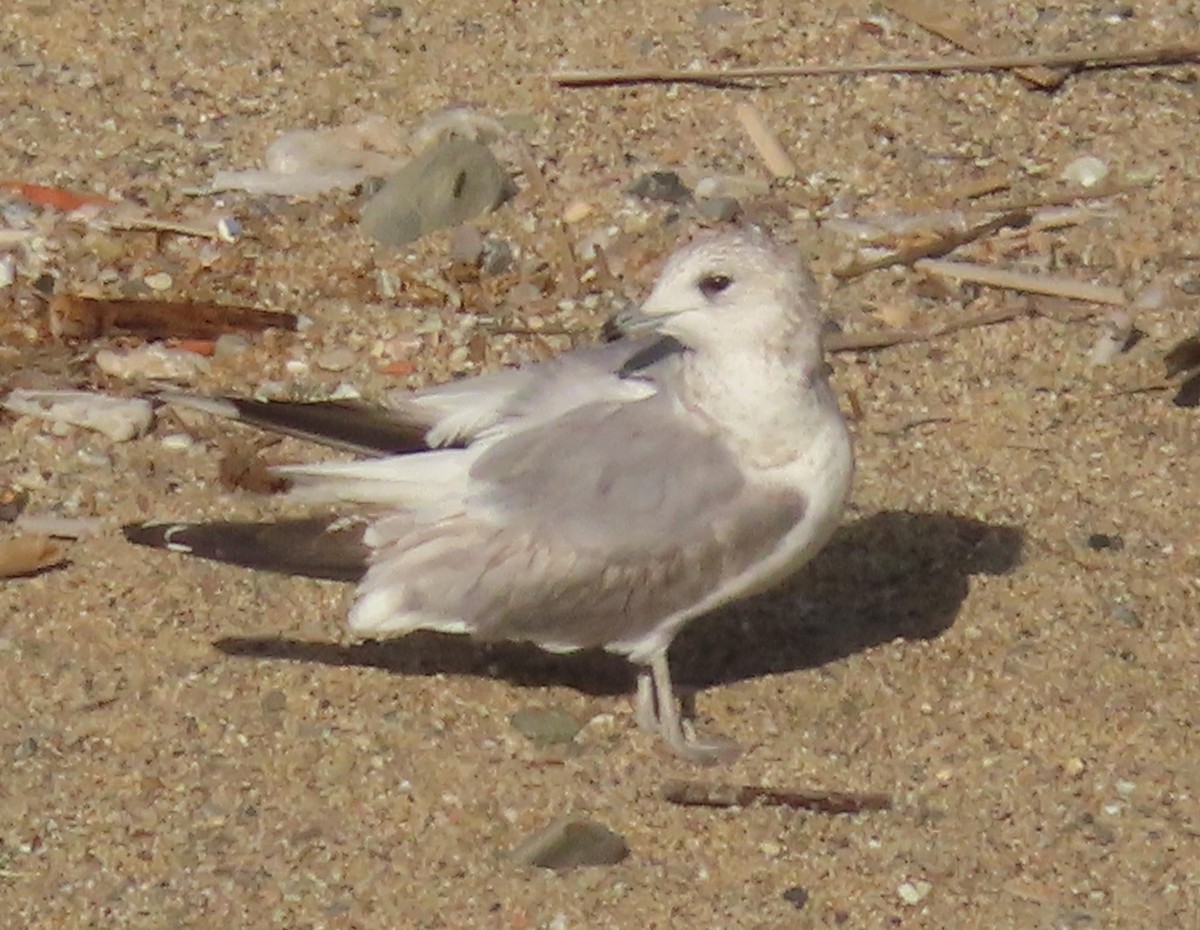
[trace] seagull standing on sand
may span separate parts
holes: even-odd
[[[553,360],[393,397],[388,411],[227,399],[182,401],[244,421],[374,453],[382,458],[277,468],[306,500],[371,506],[374,515],[365,523],[297,521],[268,524],[151,524],[126,527],[130,540],[243,564],[334,577],[361,577],[349,626],[371,636],[424,629],[468,634],[483,640],[523,640],[557,653],[601,646],[639,665],[637,719],[685,757],[702,763],[731,757],[737,750],[722,740],[705,741],[686,731],[672,685],[666,653],[673,638],[689,620],[787,579],[823,545],[840,521],[854,466],[849,433],[827,380],[816,286],[809,272],[781,247],[755,232],[714,235],[683,248],[669,260],[644,305],[619,320],[626,337],[608,345],[571,351]]]

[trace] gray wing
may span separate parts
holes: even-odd
[[[428,436],[431,446],[468,444],[499,425],[510,428],[519,422],[522,428],[551,421],[576,408],[605,400],[627,401],[652,393],[655,380],[670,371],[684,347],[671,337],[627,338],[605,344],[581,347],[549,360],[441,385],[415,392],[395,392],[388,397],[394,411],[404,418],[432,422]]]
[[[428,527],[401,513],[373,525],[368,540],[376,550],[351,621],[357,629],[382,631],[427,627],[474,633],[482,638],[530,640],[555,649],[613,646],[630,650],[667,618],[694,607],[771,553],[805,513],[803,499],[746,483],[734,457],[718,439],[679,420],[661,396],[633,403],[592,405],[576,409],[555,421],[500,440],[474,464],[470,475],[473,491],[462,514]]]
[[[671,338],[621,339],[607,344],[578,348],[550,360],[480,375],[416,391],[393,391],[388,407],[374,407],[351,401],[300,402],[230,397],[207,398],[166,391],[156,395],[163,402],[208,412],[252,426],[367,455],[392,455],[416,453],[442,447],[466,445],[499,424],[516,420],[545,421],[573,407],[599,399],[632,394],[624,379],[651,380],[682,347]]]

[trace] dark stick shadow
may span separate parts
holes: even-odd
[[[813,561],[781,588],[719,610],[688,625],[672,646],[672,670],[677,681],[684,686],[703,687],[822,665],[895,639],[933,639],[951,626],[966,595],[972,574],[1005,574],[1021,562],[1022,530],[949,514],[894,512],[876,513],[844,526]],[[345,645],[271,637],[229,637],[213,643],[225,655],[377,668],[404,675],[470,675],[499,678],[524,686],[569,686],[592,695],[612,695],[632,690],[635,672],[623,658],[597,651],[555,656],[523,643],[481,643],[462,636],[419,632],[394,639]]]

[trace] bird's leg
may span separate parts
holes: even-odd
[[[650,732],[659,732],[661,728],[654,683],[650,668],[645,667],[638,670],[636,705],[635,704],[635,719],[640,729]]]
[[[719,737],[704,739],[689,736],[685,733],[681,711],[673,690],[665,649],[653,657],[650,664],[659,730],[662,736],[675,752],[687,759],[700,764],[713,764],[732,761],[740,755],[742,750],[736,743]],[[639,678],[639,723],[642,700],[641,678]]]

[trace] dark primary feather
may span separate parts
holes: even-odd
[[[373,455],[404,454],[429,450],[425,438],[431,423],[403,417],[395,411],[342,401],[296,402],[225,398],[235,408],[241,421],[265,429],[319,442],[334,447]]]
[[[656,340],[633,354],[627,359],[617,372],[618,376],[623,379],[636,376],[657,363],[671,356],[687,351],[686,346],[673,337],[668,336]]]
[[[130,524],[122,527],[126,539],[136,544],[175,551],[245,567],[329,580],[355,582],[361,579],[366,570],[369,551],[363,541],[364,524],[361,520],[331,517],[319,517],[287,520],[271,523],[228,521],[197,524],[175,523]]]

